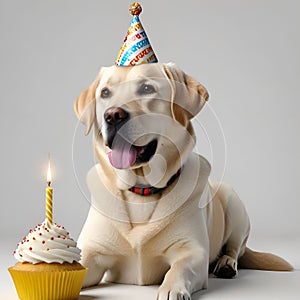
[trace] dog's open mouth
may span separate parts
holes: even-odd
[[[112,147],[112,151],[108,153],[109,160],[112,166],[118,169],[127,169],[135,165],[142,163],[148,162],[156,152],[157,144],[156,138],[149,143],[143,146],[137,146],[133,145],[122,139],[118,139],[118,141],[113,143]]]

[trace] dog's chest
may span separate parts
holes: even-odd
[[[166,241],[162,242],[159,242],[159,237],[151,235],[148,233],[154,230],[151,226],[144,226],[140,225],[127,232],[125,236],[122,233],[123,239],[126,239],[127,246],[122,245],[122,255],[118,257],[118,261],[110,271],[106,279],[109,281],[143,285],[150,284],[160,284],[165,274],[169,268],[169,266],[163,252],[166,247]]]

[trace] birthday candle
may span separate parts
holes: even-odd
[[[49,159],[47,175],[47,181],[48,185],[46,189],[46,219],[51,225],[52,223],[52,198],[53,190],[51,186],[52,176],[51,177],[51,172],[50,159]]]

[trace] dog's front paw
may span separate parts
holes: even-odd
[[[83,289],[95,286],[99,284],[99,282],[96,282],[91,280],[87,280],[85,279],[82,285],[82,289]]]
[[[177,286],[169,287],[163,285],[159,288],[158,293],[156,300],[191,300],[191,296],[189,292],[185,289],[187,288]]]

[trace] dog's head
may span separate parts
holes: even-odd
[[[96,150],[99,159],[109,161],[112,168],[126,170],[139,174],[143,181],[157,187],[163,187],[174,173],[179,169],[194,146],[195,140],[193,129],[190,121],[201,109],[208,99],[208,92],[200,83],[182,71],[174,63],[164,64],[157,63],[129,67],[121,67],[115,66],[103,68],[89,88],[82,92],[76,101],[74,106],[77,116],[86,125],[86,135],[94,125],[95,129]]]

